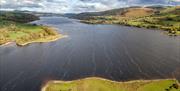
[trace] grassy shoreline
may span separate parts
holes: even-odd
[[[42,88],[41,91],[166,91],[166,89],[170,89],[167,91],[180,91],[179,85],[180,87],[180,85],[178,81],[174,79],[167,79],[149,80],[137,80],[124,82],[120,82],[108,80],[103,78],[95,77],[88,77],[90,78],[81,79],[70,81],[50,81],[45,84]],[[175,85],[175,89],[174,87]]]
[[[61,38],[65,37],[65,36],[59,33],[53,28],[49,26],[46,26],[34,24],[28,24],[28,22],[35,21],[35,20],[39,20],[39,17],[36,16],[31,14],[19,12],[12,12],[4,11],[0,11],[0,46],[4,46],[12,43],[16,43],[19,46],[24,46],[31,43],[35,43],[40,42],[38,43],[47,42],[55,41]]]
[[[6,21],[2,20],[1,22],[0,20],[0,46],[4,46],[12,43],[16,43],[19,46],[24,46],[31,43],[35,43],[39,42],[39,43],[55,41],[59,39],[64,38],[65,36],[57,32],[56,29],[48,26],[45,26],[33,24],[19,23],[11,21]]]
[[[93,21],[87,20],[81,20],[80,22],[87,24],[114,24],[126,26],[130,26],[138,28],[142,28],[151,29],[161,30],[165,32],[165,34],[169,35],[170,36],[180,36],[180,30],[176,31],[176,33],[172,33],[171,31],[173,31],[169,29],[172,27],[167,27],[163,28],[156,26],[158,27],[154,26],[152,28],[152,25],[143,26],[142,24],[142,26],[138,25],[131,24],[127,23],[123,23],[122,21],[122,23],[116,22],[109,23],[109,22],[100,21],[96,20],[95,21],[91,20]]]
[[[15,43],[19,46],[23,46],[34,43],[44,43],[56,41],[62,38],[65,38],[67,36],[63,35],[60,34],[55,36],[50,36],[43,38],[38,39],[31,41],[23,43]]]
[[[67,36],[58,33],[54,33],[56,34],[43,36],[38,38],[30,39],[23,41],[23,37],[24,39],[25,37],[30,35],[26,34],[26,35],[20,37],[14,38],[9,38],[9,35],[7,39],[8,40],[5,40],[2,44],[1,42],[0,46],[4,46],[8,45],[12,43],[17,43],[15,44],[19,46],[23,46],[33,43],[39,43],[50,42],[55,41],[62,38],[66,37]],[[53,29],[50,29],[52,30],[48,30],[50,31],[57,32]],[[38,31],[37,33],[34,33],[38,35]],[[49,28],[48,26],[47,28]]]

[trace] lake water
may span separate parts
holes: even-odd
[[[41,20],[36,21],[32,23],[34,23],[52,26],[56,28],[61,33],[69,36],[54,42],[46,43],[36,43],[28,45],[23,47],[19,47],[13,44],[5,46],[0,46],[0,83],[1,91],[40,91],[40,90],[44,83],[50,80],[70,80],[94,76],[102,77],[107,78],[113,80],[121,81],[141,79],[157,79],[170,78],[174,77],[180,79],[180,60],[180,37],[171,37],[166,35],[161,31],[136,28],[117,25],[93,25],[83,24],[76,20],[60,17],[42,17]]]

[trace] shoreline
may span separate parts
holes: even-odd
[[[23,43],[16,43],[16,45],[21,46],[25,46],[29,44],[36,43],[46,43],[56,41],[63,38],[67,37],[67,35],[64,35],[60,34],[55,36],[50,36],[43,38],[41,38],[27,42]]]
[[[169,80],[177,80],[173,78],[171,79],[172,78],[166,79],[159,79],[145,80],[142,79],[136,80],[122,81],[115,81],[104,78],[98,77],[88,77],[86,78],[82,78],[75,80],[68,81],[58,80],[52,80],[47,82],[47,83],[51,82],[56,83],[70,83],[76,81],[84,80],[93,79],[103,80],[106,81],[118,83],[126,83],[139,82],[143,82],[141,81],[145,82],[154,81]]]
[[[0,45],[0,48],[2,46],[6,46],[14,43],[16,42],[10,41],[8,42],[7,42],[3,44]]]
[[[49,26],[33,26],[33,27],[31,26],[27,28],[26,27],[27,26],[21,25],[25,27],[25,28],[20,28],[18,31],[17,29],[15,33],[13,30],[13,32],[11,31],[7,33],[8,37],[4,37],[8,40],[3,40],[3,42],[0,41],[1,45],[0,43],[0,47],[2,46],[6,46],[13,43],[14,44],[16,44],[18,46],[23,46],[33,43],[42,43],[55,41],[62,38],[67,37],[67,35],[64,35],[58,32],[57,29],[54,28]],[[13,39],[12,35],[13,33],[15,37]],[[4,30],[4,31],[8,31],[5,27]],[[27,29],[29,32],[24,31]],[[3,31],[1,35],[3,35],[3,33],[5,34]],[[24,36],[20,35],[23,34],[24,34]],[[15,27],[17,27],[16,24]],[[7,26],[6,26],[7,28],[9,27]],[[36,31],[38,32],[33,32]],[[19,36],[19,40],[18,38]]]
[[[149,28],[141,26],[142,27],[135,26],[137,25],[126,24],[112,23],[103,23],[95,22],[91,22],[87,20],[80,20],[80,22],[85,24],[96,25],[100,24],[105,25],[118,25],[130,27],[141,28],[150,29],[154,29],[164,32],[166,35],[171,36],[180,36],[180,31],[176,31],[178,32],[174,34],[171,33],[168,33],[168,31],[162,28]]]
[[[46,43],[56,41],[63,38],[68,37],[67,35],[57,34],[59,35],[52,36],[48,36],[44,38],[41,38],[27,42],[23,43],[18,43],[14,41],[10,41],[1,45],[0,46],[1,47],[9,45],[14,43],[18,46],[25,46],[29,44],[38,43]]]
[[[178,82],[179,81],[173,78],[171,79],[172,78],[166,79],[159,79],[145,80],[142,79],[138,80],[123,81],[115,81],[104,78],[98,77],[88,77],[86,78],[82,78],[75,80],[70,81],[56,80],[51,80],[47,82],[42,86],[41,91],[46,91],[46,90],[49,86],[49,84],[64,84],[62,83],[67,84],[69,84],[75,82],[86,80],[99,80],[111,83],[116,84],[122,84],[123,82],[123,84],[138,83],[138,82],[141,83],[146,83],[150,82],[148,83],[152,82],[165,81],[169,81],[170,80],[175,81],[178,85],[179,87],[180,85],[180,83]]]

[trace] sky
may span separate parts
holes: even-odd
[[[127,7],[131,6],[142,5],[152,5],[156,4],[165,5],[180,5],[180,0],[0,0],[0,10],[25,10],[42,12],[46,12],[63,13],[74,13],[87,12],[102,11],[117,8]]]

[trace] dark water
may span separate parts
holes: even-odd
[[[14,45],[10,45],[2,47],[0,47],[0,83],[1,91],[39,91],[44,82],[51,80],[70,80],[92,76],[97,76],[119,81],[139,79],[147,79],[176,77],[178,80],[180,69],[180,37],[170,37],[166,35],[159,31],[143,29],[122,26],[116,25],[89,25],[80,23],[76,20],[69,19],[65,18],[49,17],[45,17],[35,23],[50,25],[58,28],[59,32],[69,36],[69,37],[59,40],[55,42],[47,43],[41,43],[31,44],[27,46],[23,47],[18,47]]]

